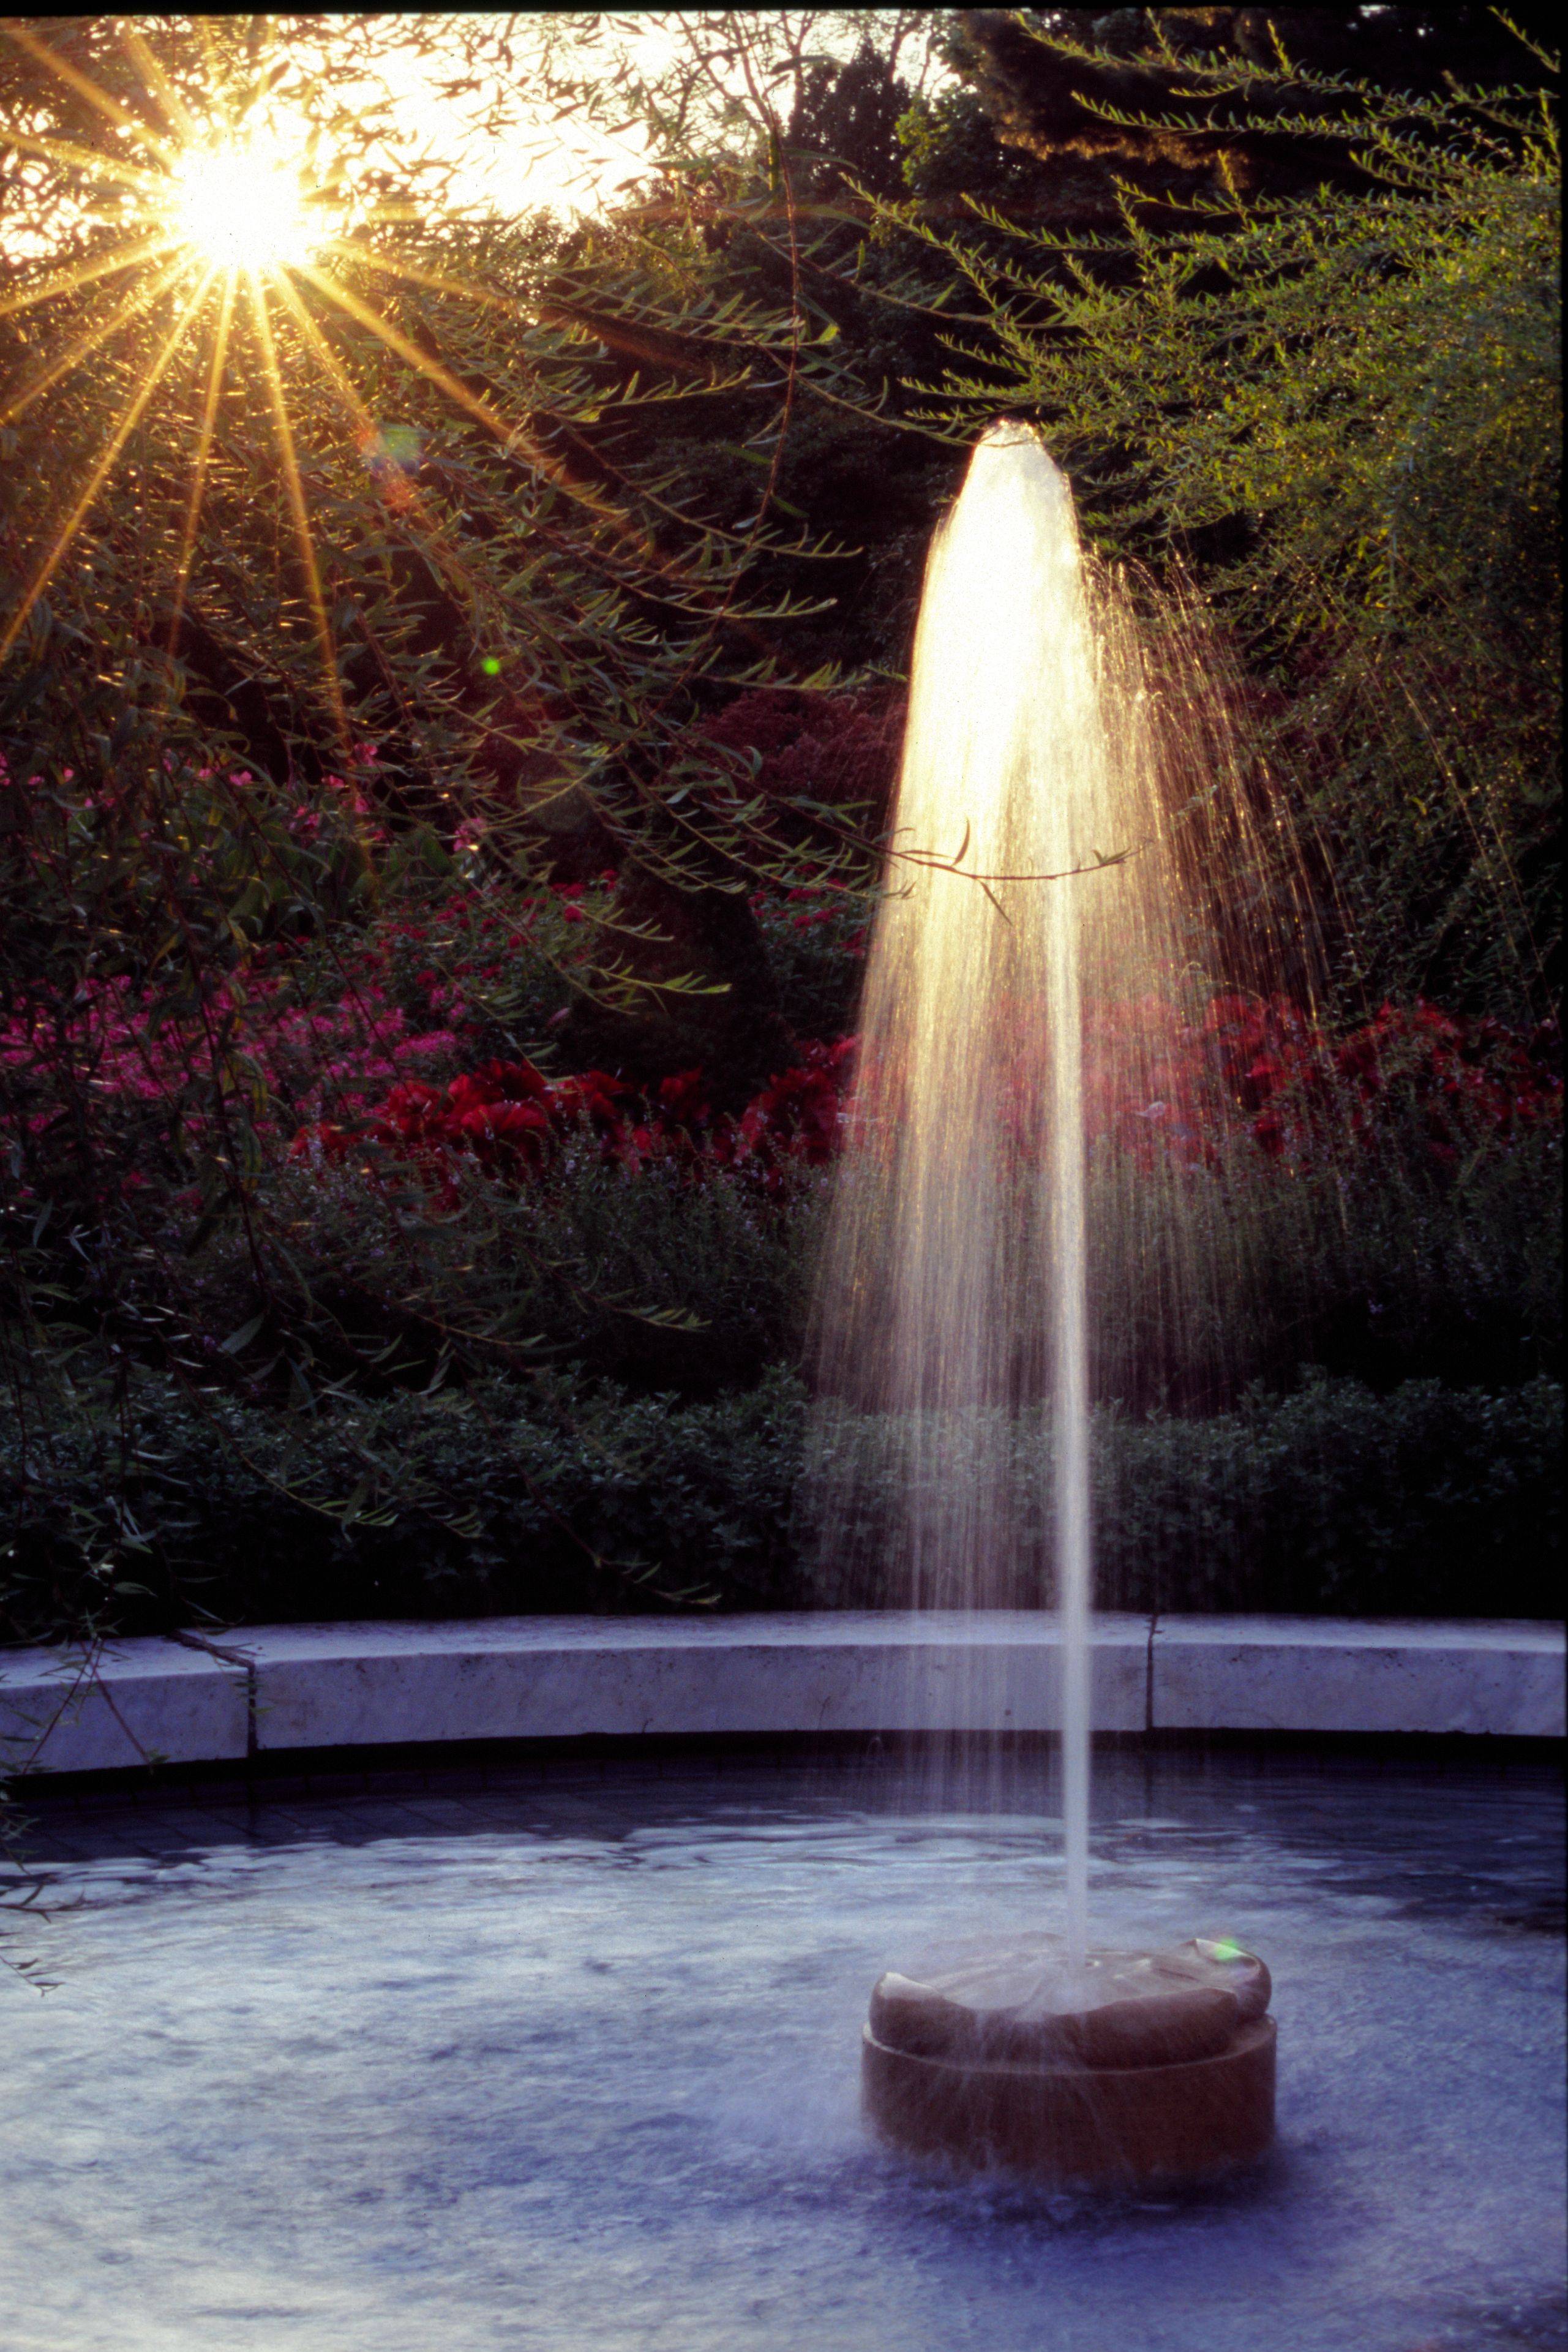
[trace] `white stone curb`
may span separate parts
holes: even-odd
[[[0,1769],[92,1770],[135,1765],[153,1759],[177,1762],[207,1761],[247,1754],[250,1707],[247,1673],[169,1640],[120,1642],[95,1657],[60,1648],[0,1651]]]
[[[1407,1733],[1563,1738],[1564,1733],[1565,1641],[1563,1627],[1531,1621],[1398,1622],[1274,1618],[1161,1618],[1153,1633],[1153,1727],[1334,1733]]]
[[[538,1617],[443,1623],[250,1627],[209,1643],[196,1637],[120,1641],[95,1657],[51,1648],[0,1653],[0,1766],[55,1772],[228,1759],[259,1753],[471,1739],[973,1730],[1051,1731],[1059,1727],[1060,1645],[1056,1619],[1041,1612],[796,1613],[676,1621]],[[1562,1738],[1564,1732],[1564,1638],[1561,1628],[1531,1622],[1428,1623],[1273,1618],[1159,1618],[1104,1614],[1094,1621],[1093,1690],[1095,1727],[1118,1733],[1167,1728]]]

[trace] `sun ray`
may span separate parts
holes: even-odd
[[[175,242],[170,232],[161,230],[113,251],[87,258],[0,301],[0,317],[15,314],[49,299],[78,290],[83,287],[168,253]]]
[[[168,644],[171,659],[174,656],[184,612],[189,580],[194,556],[194,547],[227,355],[235,304],[235,281],[232,274],[224,278],[219,315],[215,329],[192,483],[184,517]]]
[[[313,319],[287,275],[278,277],[275,290],[288,309],[298,331],[357,426],[367,446],[381,436],[377,421],[317,320]],[[459,596],[477,604],[485,604],[484,587],[451,541],[445,526],[419,488],[402,477],[407,499],[399,508],[403,520],[414,529],[432,564]]]
[[[571,480],[544,446],[517,427],[507,435],[505,445],[509,451],[521,450],[530,464],[616,530],[634,548],[641,561],[684,583],[687,575],[672,558],[660,556],[644,535],[637,533],[625,510],[585,489],[581,484]],[[420,266],[373,252],[346,238],[336,248],[385,273],[513,313],[530,325],[537,323],[535,315],[508,298],[423,270]],[[691,520],[644,488],[643,499],[675,522],[687,525]],[[728,530],[710,522],[706,527],[710,536],[741,547],[749,543],[747,534]],[[803,555],[803,549],[786,551]]]
[[[279,273],[274,290],[286,305],[302,339],[309,347],[356,424],[365,432],[374,432],[376,423],[363,399],[316,320],[310,315],[287,275]]]
[[[51,549],[34,576],[0,637],[0,661],[9,654],[27,620],[75,538],[111,468],[171,363],[189,325],[204,300],[215,273],[209,273],[186,302],[169,336],[123,413],[72,511],[57,531]]]
[[[265,89],[268,68],[278,44],[278,26],[277,16],[270,13],[250,20],[259,32],[259,39],[255,57],[255,70],[253,96]]]
[[[512,298],[401,257],[381,254],[346,238],[340,241],[340,249],[380,270],[395,275],[431,290],[451,294],[463,300],[502,310],[531,327],[538,323],[535,312]]]
[[[514,426],[495,407],[470,391],[450,370],[426,353],[354,295],[337,278],[308,263],[298,271],[329,300],[340,308],[480,424],[507,450],[525,448],[531,463],[536,461],[536,446],[522,426]],[[538,451],[538,462],[547,469],[553,464],[546,452]],[[355,257],[370,260],[380,259],[366,252]]]
[[[380,436],[376,419],[317,320],[310,314],[287,274],[279,273],[273,289],[287,309],[299,336],[328,379],[366,444]],[[423,509],[423,503],[413,485],[408,485],[410,506]]]
[[[0,424],[8,424],[26,411],[38,396],[74,371],[87,356],[133,319],[152,306],[183,273],[185,267],[183,258],[176,258],[154,281],[126,295],[108,319],[83,331],[44,370],[0,409]]]
[[[180,140],[188,142],[197,135],[197,124],[182,96],[167,76],[154,52],[134,24],[121,20],[118,27],[121,46],[147,85],[157,97],[171,126]]]
[[[0,22],[0,29],[27,54],[71,87],[108,121],[142,141],[167,163],[175,152],[168,141],[161,137],[152,125],[124,109],[88,76],[14,20]]]
[[[359,429],[363,442],[368,445],[381,436],[377,421],[317,320],[313,319],[288,278],[280,276],[275,289],[287,306],[298,331]],[[403,519],[414,528],[433,564],[460,594],[474,599],[479,587],[471,570],[450,542],[449,535],[440,517],[432,513],[429,502],[416,484],[409,482],[399,467],[406,499],[399,505]]]
[[[204,12],[196,15],[190,19],[194,27],[201,44],[208,84],[214,88],[218,86],[221,78],[218,54],[211,19]]]
[[[521,455],[531,467],[602,522],[621,540],[633,548],[641,561],[678,577],[679,573],[667,559],[662,559],[623,510],[580,482],[573,480],[553,454],[520,423],[512,424],[490,404],[471,392],[452,372],[420,349],[324,269],[302,263],[297,271],[450,399],[485,426],[508,455]],[[395,273],[396,264],[383,265]]]
[[[267,308],[265,284],[253,272],[246,277],[252,313],[262,349],[264,367],[283,467],[283,474],[326,677],[327,689],[341,746],[347,752],[350,738],[337,667],[336,655],[287,408],[287,396]]]
[[[111,181],[156,200],[168,185],[167,175],[120,159],[104,155],[66,141],[42,137],[7,127],[5,134],[7,144],[47,161],[65,164],[91,177]]]

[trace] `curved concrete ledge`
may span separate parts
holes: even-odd
[[[1051,1732],[1059,1727],[1060,1642],[1056,1618],[1044,1612],[804,1612],[689,1621],[553,1618],[246,1628],[211,1642],[195,1635],[120,1641],[94,1654],[48,1648],[0,1653],[0,1769],[57,1772],[232,1759],[260,1753],[470,1739],[969,1731]],[[1278,1618],[1160,1618],[1103,1614],[1094,1621],[1094,1726],[1104,1732],[1192,1729],[1563,1738],[1564,1731],[1564,1633],[1538,1622],[1407,1622]]]

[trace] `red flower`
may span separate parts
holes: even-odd
[[[703,1073],[697,1068],[672,1075],[662,1082],[659,1090],[659,1098],[664,1108],[673,1118],[687,1124],[702,1124],[709,1118],[710,1111]]]
[[[494,1089],[496,1097],[507,1100],[544,1100],[549,1096],[549,1083],[534,1066],[525,1061],[507,1063],[496,1060],[483,1066],[476,1075]]]

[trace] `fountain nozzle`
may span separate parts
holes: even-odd
[[[1040,1940],[915,1977],[888,1973],[874,1987],[862,2047],[862,2092],[867,2115],[884,2139],[918,2152],[939,2153],[969,2166],[1002,2165],[1030,2171],[1060,2187],[1108,2189],[1214,2179],[1258,2160],[1273,2139],[1276,2026],[1268,2012],[1270,1979],[1263,1962],[1232,1944],[1195,1940],[1174,1950],[1153,1953],[1092,1952],[1082,1971],[1064,1967],[1061,1946]]]

